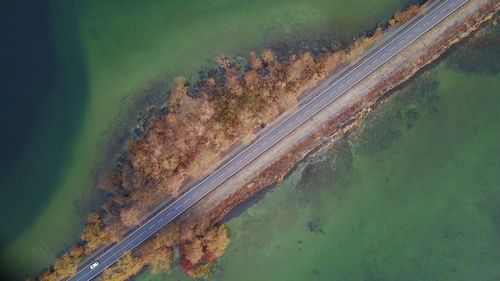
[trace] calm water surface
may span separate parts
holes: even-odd
[[[233,236],[227,252],[216,264],[216,272],[208,280],[244,281],[249,280],[271,281],[336,280],[366,281],[371,280],[472,280],[495,281],[500,275],[500,244],[498,239],[500,232],[500,117],[499,29],[488,27],[450,52],[443,60],[426,70],[404,86],[394,98],[379,106],[366,117],[364,122],[349,135],[339,140],[319,157],[302,165],[282,184],[270,190],[262,199],[227,222]],[[190,280],[175,268],[170,274],[150,274],[146,272],[135,279],[139,281],[176,280]]]
[[[110,161],[115,146],[131,127],[135,113],[164,98],[170,82],[178,74],[195,80],[199,72],[213,65],[210,59],[219,54],[238,55],[267,47],[278,46],[286,50],[301,48],[313,48],[326,43],[348,44],[353,36],[372,29],[378,24],[384,22],[397,10],[412,2],[408,0],[369,1],[365,0],[286,0],[150,1],[90,1],[36,0],[29,3],[14,1],[2,7],[6,12],[2,18],[3,43],[0,48],[3,66],[0,120],[2,139],[0,166],[0,257],[3,266],[18,278],[37,272],[50,264],[53,259],[78,238],[82,225],[82,214],[97,205],[102,196],[94,189],[95,171]]]

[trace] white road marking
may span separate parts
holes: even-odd
[[[76,281],[77,281],[85,277],[90,273],[91,274],[90,279],[95,277],[98,274],[104,270],[105,268],[103,267],[96,271],[89,272],[84,274],[84,275],[77,278]],[[119,242],[118,244],[114,246],[101,255],[101,257],[103,257],[108,253],[114,249],[119,250],[123,249],[123,248],[119,246]],[[114,254],[111,254],[111,256],[107,258],[104,258],[102,261],[103,266],[106,265],[108,260],[118,254],[123,254],[119,252],[115,252]],[[350,73],[355,71],[358,67],[354,67],[346,74],[344,75],[348,75]],[[401,40],[403,38],[402,35],[404,32],[403,33],[396,36],[394,38]],[[425,18],[429,19],[429,14],[426,16],[422,17],[422,19],[418,20],[416,24],[420,22]],[[335,85],[335,82],[332,86],[328,88],[320,94],[317,96],[321,96],[325,91],[332,89],[333,85]],[[446,2],[441,3],[439,7],[443,7],[444,3],[448,3],[448,1],[444,1]],[[452,2],[450,6],[454,6],[458,3]],[[371,54],[372,58],[378,51]],[[452,9],[448,15],[452,12],[457,9]],[[431,25],[431,28],[437,24],[438,23]],[[459,3],[462,5],[466,3],[467,2],[462,2],[464,3]],[[132,237],[133,233],[128,236],[128,237]],[[189,191],[185,194],[182,196],[189,194]],[[368,60],[371,56],[367,56]],[[226,165],[223,165],[220,169],[224,167]],[[130,245],[130,241],[126,246]],[[313,99],[309,102],[311,102],[316,99]],[[152,218],[148,221],[150,221],[154,218]],[[408,44],[412,43],[413,42],[409,42]],[[134,242],[137,238],[133,240]],[[208,181],[208,177],[206,180]],[[109,265],[105,266],[108,267]],[[318,100],[315,101],[318,102]],[[435,15],[434,18],[436,17]],[[331,94],[330,92],[329,95]]]

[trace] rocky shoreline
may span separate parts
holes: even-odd
[[[252,53],[249,56],[250,69],[241,75],[227,57],[220,57],[221,72],[225,75],[226,82],[219,85],[217,72],[201,84],[198,98],[187,94],[192,90],[181,78],[166,105],[148,117],[139,132],[142,136],[129,144],[129,154],[122,164],[103,172],[98,185],[110,193],[110,198],[101,211],[89,214],[80,242],[56,261],[53,267],[41,273],[37,280],[60,280],[75,273],[78,263],[98,248],[120,240],[120,235],[126,228],[135,226],[164,193],[175,197],[183,183],[212,171],[222,159],[220,154],[255,136],[255,129],[268,119],[272,120],[287,109],[291,112],[304,93],[320,84],[321,79],[347,65],[381,39],[384,33],[379,27],[372,36],[360,38],[348,51],[333,51],[323,56],[313,57],[310,53],[294,56],[285,62],[276,62],[271,51],[264,52],[261,58]],[[388,98],[386,93],[409,79],[419,70],[435,60],[448,49],[495,15],[500,6],[492,0],[472,0],[461,8],[462,12],[452,15],[418,40],[419,44],[413,44],[366,78],[316,115],[196,204],[140,247],[103,272],[100,280],[125,280],[141,271],[146,265],[156,270],[168,270],[172,264],[175,249],[179,249],[181,268],[193,277],[202,277],[209,273],[211,262],[223,253],[229,242],[229,231],[219,223],[231,210],[263,188],[278,184],[303,160],[330,146],[340,136],[349,132],[376,103]],[[257,109],[266,104],[260,96],[252,96],[259,91],[267,91],[265,98],[274,101],[276,107],[264,114]],[[234,116],[242,102],[257,106],[244,113],[252,121],[240,121]],[[421,9],[413,5],[408,11],[396,13],[394,22],[403,21]],[[191,133],[184,140],[178,137],[183,132]],[[227,134],[229,139],[220,139]],[[282,103],[285,98],[290,103]],[[205,137],[208,132],[212,137]]]
[[[424,44],[419,56],[408,56],[406,60],[400,64],[404,67],[395,67],[382,79],[360,98],[349,106],[342,110],[338,115],[321,125],[312,133],[306,136],[278,159],[270,164],[256,176],[252,178],[234,192],[222,200],[209,198],[197,204],[193,208],[176,221],[181,224],[181,228],[196,235],[203,235],[204,231],[217,223],[236,206],[247,199],[260,190],[274,184],[280,184],[287,175],[302,161],[307,157],[313,157],[320,151],[330,146],[338,136],[348,133],[350,129],[357,125],[365,114],[372,110],[374,104],[391,97],[384,95],[389,91],[400,85],[409,79],[418,71],[431,63],[438,58],[447,50],[455,44],[466,37],[483,23],[492,18],[500,7],[492,1],[472,1],[461,8],[469,12],[464,12],[465,18],[455,16],[447,20],[438,27],[439,31],[435,30],[421,39],[431,43]],[[431,42],[429,37],[440,39]],[[217,195],[210,195],[207,197],[217,197]],[[446,32],[446,36],[438,36]],[[386,68],[379,71],[387,71]],[[408,53],[407,49],[404,53]]]

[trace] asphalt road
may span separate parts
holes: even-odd
[[[175,201],[135,230],[121,241],[93,260],[89,264],[98,261],[99,265],[91,270],[88,264],[68,280],[70,281],[82,281],[91,280],[105,269],[113,264],[127,252],[135,248],[189,208],[194,204],[252,161],[328,105],[409,45],[468,1],[469,0],[447,0],[435,5],[432,11],[416,20],[403,30],[397,32],[380,47],[372,51],[372,53],[365,56],[364,60],[352,67],[314,98],[299,108],[296,112],[281,120],[253,143]]]

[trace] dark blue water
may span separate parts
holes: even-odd
[[[36,216],[45,201],[51,196],[62,167],[64,167],[74,135],[79,126],[86,100],[86,80],[79,42],[75,30],[76,22],[70,13],[57,16],[58,34],[53,33],[53,21],[48,0],[34,0],[32,1],[12,1],[1,4],[0,28],[2,36],[0,47],[1,70],[0,81],[0,136],[1,140],[0,151],[0,250],[20,233]],[[54,46],[63,46],[59,50]]]

